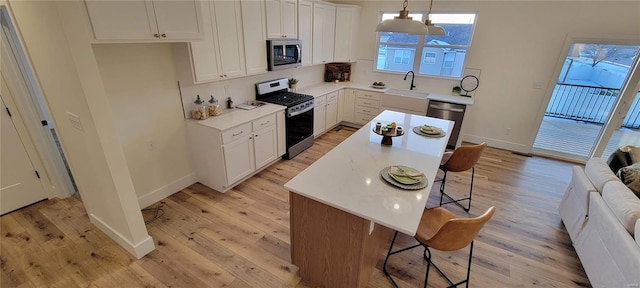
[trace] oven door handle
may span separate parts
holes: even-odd
[[[310,110],[314,109],[314,107],[315,106],[311,105],[310,106],[304,109],[305,110],[296,111],[292,113],[288,112],[288,118],[289,118],[308,112]]]

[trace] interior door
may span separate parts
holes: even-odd
[[[1,97],[0,99],[2,111],[0,111],[1,116],[0,121],[0,191],[0,215],[10,212],[41,200],[45,199],[46,195],[23,143],[18,134],[16,128]],[[13,117],[18,116],[13,113]]]

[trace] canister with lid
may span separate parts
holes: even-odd
[[[211,95],[211,97],[209,100],[208,112],[210,116],[217,116],[221,114],[222,112],[222,110],[219,104],[218,105],[218,100],[216,99]]]
[[[191,112],[192,118],[196,120],[203,120],[208,118],[209,116],[208,110],[204,100],[202,100],[198,94],[197,98],[194,102],[194,107]]]

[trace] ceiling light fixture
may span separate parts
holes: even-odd
[[[433,4],[433,0],[430,1],[429,11],[426,17],[425,23],[413,20],[409,15],[409,11],[407,10],[408,0],[404,0],[403,6],[403,10],[399,11],[399,16],[394,17],[394,19],[387,19],[377,25],[376,32],[397,32],[421,35],[445,35],[445,31],[442,27],[433,25],[429,17]]]

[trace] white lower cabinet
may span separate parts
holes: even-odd
[[[316,137],[320,135],[325,131],[326,125],[326,96],[325,95],[314,98],[314,136]]]
[[[259,169],[263,167],[272,161],[278,158],[277,140],[276,125],[271,125],[253,133],[254,140],[254,148],[255,168]]]
[[[325,126],[325,130],[327,130],[333,128],[338,122],[338,92],[336,91],[331,93],[326,96],[327,97]]]
[[[379,114],[380,102],[381,93],[361,90],[357,90],[356,92],[354,120],[355,124],[363,125],[367,123],[374,118]]]
[[[335,91],[324,95],[315,97],[314,102],[314,138],[319,136],[328,130],[336,126],[339,122],[338,118],[339,102],[339,91]]]
[[[343,96],[343,106],[342,121],[353,123],[355,123],[354,121],[355,105],[356,90],[352,89],[344,89]]]
[[[225,192],[241,182],[241,181],[254,174],[267,165],[275,161],[284,154],[285,149],[284,144],[284,111],[279,111],[274,113],[222,130],[198,123],[207,121],[195,121],[191,120],[187,121],[187,131],[198,182],[203,184],[220,192]]]
[[[233,183],[251,174],[255,170],[254,147],[253,135],[247,134],[248,135],[235,142],[223,146],[224,161],[224,165],[226,172],[226,183]]]

